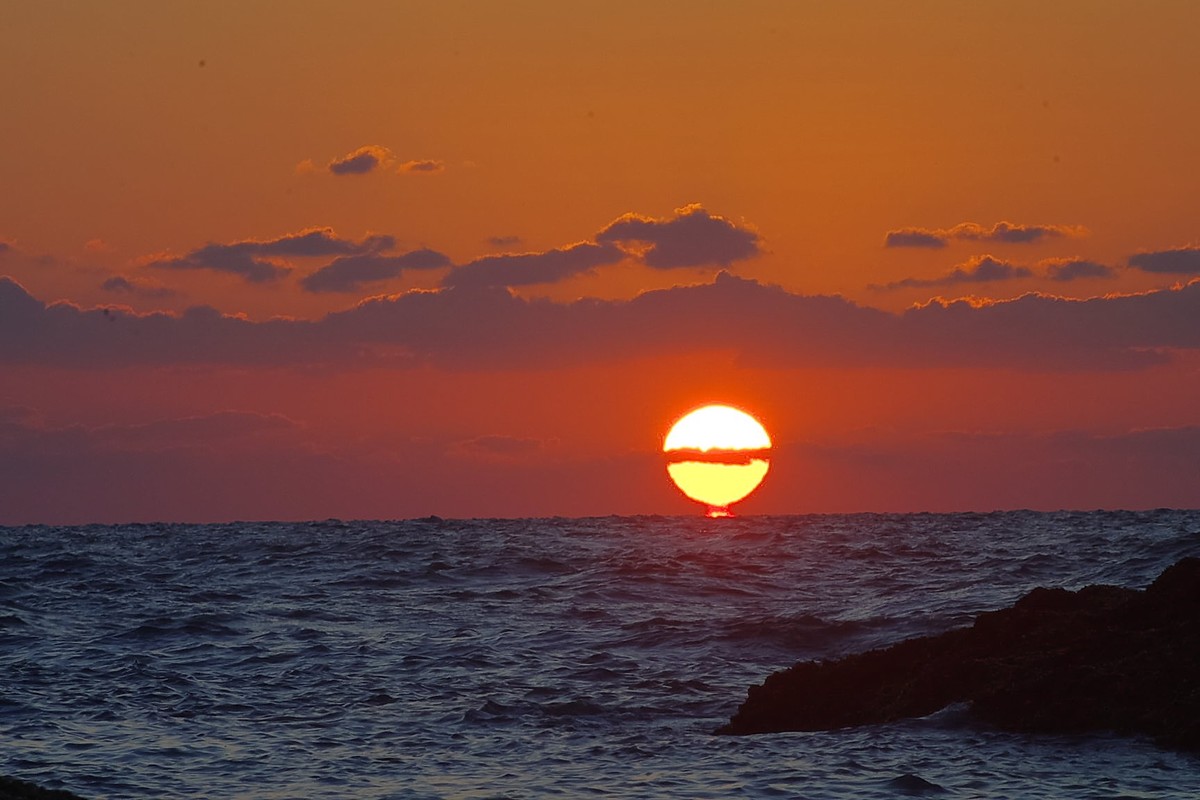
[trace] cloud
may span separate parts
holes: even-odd
[[[760,237],[751,229],[739,226],[722,217],[710,214],[697,203],[676,210],[674,218],[657,219],[635,214],[626,214],[603,229],[595,238],[599,244],[618,244],[628,249],[637,245],[649,246],[639,252],[642,261],[648,266],[659,269],[700,266],[726,266],[735,261],[751,258],[760,254]]]
[[[176,292],[166,287],[150,283],[137,278],[129,278],[122,276],[112,276],[101,283],[100,288],[104,291],[116,294],[135,295],[151,298],[162,298],[174,296]]]
[[[1002,220],[989,228],[975,223],[962,223],[948,229],[905,228],[887,232],[884,246],[889,248],[904,247],[943,248],[952,240],[964,240],[1019,244],[1035,243],[1050,238],[1085,236],[1088,231],[1084,226],[1015,224]]]
[[[168,269],[205,269],[236,274],[253,283],[271,282],[280,279],[292,271],[290,266],[277,260],[286,257],[316,257],[332,255],[351,255],[372,254],[393,248],[395,243],[394,237],[383,235],[369,236],[358,242],[340,238],[331,228],[310,228],[267,241],[249,240],[227,244],[209,243],[181,257],[160,257],[147,262],[150,267]]]
[[[201,248],[186,256],[179,258],[160,259],[149,262],[148,266],[169,269],[204,269],[235,274],[252,283],[263,283],[276,281],[290,273],[292,268],[254,257],[248,253],[223,245],[212,244]]]
[[[402,173],[431,174],[443,172],[445,168],[445,163],[439,160],[423,159],[421,160],[412,160],[405,162],[399,166],[397,172]]]
[[[486,256],[456,268],[445,277],[443,285],[449,287],[492,287],[532,285],[557,282],[576,275],[589,272],[597,267],[616,263],[626,257],[624,251],[614,245],[582,242],[563,248],[541,252]]]
[[[1200,247],[1190,246],[1160,251],[1142,252],[1129,257],[1128,262],[1129,267],[1152,273],[1169,274],[1182,274],[1195,275],[1200,274]]]
[[[1046,277],[1053,281],[1066,282],[1082,279],[1097,278],[1109,278],[1114,276],[1114,270],[1110,267],[1099,263],[1077,258],[1059,258],[1043,260],[1039,265],[1046,269]]]
[[[405,270],[426,270],[449,266],[451,261],[442,253],[429,249],[420,249],[399,255],[390,256],[377,253],[371,253],[341,257],[300,280],[301,287],[310,292],[347,292],[359,289],[363,284],[381,281],[398,277]]]
[[[522,237],[514,235],[499,235],[490,237],[486,240],[489,245],[497,247],[511,247],[519,245],[523,242]]]
[[[573,365],[720,351],[733,354],[740,364],[770,368],[942,367],[1003,368],[1025,370],[1131,370],[1169,362],[1179,350],[1200,350],[1200,281],[1161,291],[1078,300],[1035,294],[1000,302],[936,300],[898,314],[858,305],[840,297],[800,295],[722,272],[712,283],[646,292],[630,300],[583,299],[569,303],[523,298],[489,282],[373,298],[315,321],[278,319],[256,322],[197,306],[181,314],[139,313],[120,308],[82,308],[70,303],[43,304],[10,279],[0,277],[0,363],[99,369],[140,364],[319,365],[348,371],[370,366],[434,364],[456,369],[554,369]]]
[[[354,255],[392,249],[395,245],[394,237],[386,235],[373,235],[356,242],[338,237],[332,228],[310,228],[272,240],[261,242],[251,241],[236,243],[227,247],[246,248],[255,254],[284,256],[311,257],[334,255]]]
[[[881,289],[918,288],[951,286],[963,284],[995,282],[1031,277],[1033,273],[1029,269],[996,259],[989,255],[971,257],[965,264],[938,278],[928,279],[908,278],[882,285],[873,285],[872,288]]]
[[[619,218],[600,231],[593,240],[547,251],[486,256],[454,269],[443,281],[443,286],[518,286],[553,283],[625,260],[639,261],[655,269],[727,265],[734,261],[752,257],[760,253],[758,234],[749,228],[739,226],[722,217],[710,214],[697,203],[676,210],[674,217],[658,219],[631,213]],[[488,241],[498,246],[519,242],[519,237],[494,237]]]
[[[893,248],[898,247],[942,248],[947,245],[947,236],[937,231],[911,228],[888,231],[885,240],[885,247]]]
[[[359,148],[345,155],[330,161],[327,167],[329,172],[335,175],[364,174],[368,173],[391,162],[392,158],[391,152],[388,148],[377,145],[368,145]]]

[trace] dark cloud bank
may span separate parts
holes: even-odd
[[[1078,301],[1035,294],[996,303],[934,302],[897,314],[860,306],[838,297],[796,295],[781,288],[721,273],[712,283],[649,292],[624,302],[584,299],[569,303],[524,299],[503,288],[469,285],[376,298],[315,321],[279,319],[255,322],[199,306],[179,315],[160,313],[139,314],[116,308],[83,309],[70,303],[43,304],[10,278],[0,278],[0,362],[91,368],[143,364],[320,364],[343,368],[372,364],[428,363],[462,369],[550,368],[598,361],[711,350],[737,351],[744,364],[783,368],[816,366],[1001,367],[1036,370],[1112,370],[1141,368],[1169,361],[1173,349],[1200,348],[1200,281],[1172,290]]]

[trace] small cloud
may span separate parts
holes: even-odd
[[[309,292],[347,292],[356,290],[363,284],[381,281],[398,277],[405,270],[426,270],[449,266],[451,262],[445,254],[429,249],[420,249],[399,255],[391,256],[374,253],[341,257],[299,281],[302,287]]]
[[[1108,278],[1113,277],[1114,273],[1113,269],[1106,265],[1078,258],[1057,258],[1043,260],[1040,265],[1046,268],[1046,277],[1053,281],[1066,282],[1082,279],[1095,278]]]
[[[132,279],[122,276],[114,276],[104,280],[100,287],[104,291],[116,294],[135,295],[152,298],[163,298],[173,296],[177,293],[166,287],[137,279]]]
[[[1159,251],[1143,252],[1130,256],[1127,263],[1129,267],[1152,273],[1167,274],[1182,274],[1193,275],[1200,274],[1200,247],[1189,246]]]
[[[338,158],[333,159],[327,166],[329,172],[335,175],[360,174],[368,173],[381,166],[385,166],[392,161],[392,154],[388,148],[376,145],[367,145]]]
[[[501,235],[489,237],[486,241],[491,246],[502,248],[519,246],[523,241],[520,236],[512,235]]]
[[[888,232],[885,238],[885,248],[909,247],[942,248],[951,240],[983,241],[1012,244],[1031,244],[1050,238],[1086,236],[1089,230],[1082,226],[1017,224],[1001,220],[989,228],[972,222],[961,223],[949,229],[906,228]]]
[[[230,246],[239,247],[247,247],[257,254],[286,256],[311,257],[333,255],[353,255],[377,252],[392,249],[395,245],[394,237],[386,235],[374,235],[365,237],[362,241],[356,242],[338,237],[332,228],[310,228],[272,240],[261,242],[252,241],[237,243]]]
[[[99,254],[112,252],[112,245],[99,238],[95,238],[85,242],[84,248],[88,253]]]
[[[400,165],[396,172],[403,173],[433,174],[443,172],[445,167],[444,161],[428,159],[421,160],[410,160]]]
[[[931,248],[944,248],[947,243],[947,239],[943,232],[912,228],[890,231],[886,234],[885,247],[891,248],[902,247]]]
[[[658,269],[701,266],[727,266],[734,261],[747,259],[761,254],[759,234],[747,227],[740,226],[723,217],[710,214],[697,203],[676,209],[674,218],[657,219],[635,214],[626,214],[603,229],[595,238],[599,244],[617,244],[639,256],[646,265]],[[637,248],[639,244],[647,247]]]
[[[873,285],[872,288],[881,289],[919,288],[949,286],[961,284],[995,282],[1032,277],[1033,273],[1029,269],[996,259],[988,254],[974,257],[945,275],[933,279],[907,278],[883,285]]]
[[[148,266],[159,268],[180,269],[205,269],[236,274],[253,283],[271,282],[280,279],[291,272],[291,267],[277,260],[283,257],[316,257],[334,255],[357,255],[372,254],[391,249],[395,246],[395,238],[385,235],[369,236],[358,242],[338,237],[332,228],[310,228],[271,240],[248,240],[226,244],[210,243],[181,257],[162,257],[151,259]]]
[[[161,258],[150,261],[148,266],[167,269],[204,269],[237,275],[252,283],[264,283],[276,281],[290,273],[292,268],[258,258],[247,252],[230,245],[210,244],[182,257],[174,258]]]
[[[1075,237],[1086,235],[1088,230],[1081,226],[1053,225],[1036,225],[1016,224],[1000,221],[988,229],[974,223],[963,223],[949,230],[949,236],[958,239],[978,240],[1007,243],[1033,243],[1046,238]]]
[[[311,159],[304,159],[295,166],[294,172],[299,175],[310,174],[318,171],[318,168],[315,162]]]
[[[442,284],[448,287],[491,287],[532,285],[557,282],[576,275],[589,272],[597,267],[619,262],[627,255],[615,245],[583,242],[564,248],[532,253],[485,256],[456,268],[443,279]]]

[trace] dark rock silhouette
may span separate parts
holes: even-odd
[[[1151,736],[1162,746],[1200,752],[1200,558],[1185,558],[1168,568],[1144,591],[1096,584],[1077,591],[1037,588],[1007,609],[979,614],[972,626],[826,662],[804,662],[769,676],[763,684],[750,688],[746,701],[718,733],[737,734],[823,730],[924,716],[954,703],[967,702],[974,717],[1006,730],[1036,733],[1110,732]]]
[[[5,776],[0,776],[0,800],[83,800],[79,796],[64,790],[54,790],[42,788],[32,783]]]

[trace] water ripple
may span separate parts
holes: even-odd
[[[599,796],[614,798],[719,797],[889,798],[898,796],[1175,798],[1200,795],[1197,761],[1122,738],[1025,738],[978,728],[960,708],[893,725],[823,733],[734,738],[710,736],[742,699],[747,686],[800,658],[826,658],[966,623],[976,612],[1008,604],[1035,585],[1079,586],[1098,581],[1141,586],[1181,555],[1200,553],[1200,512],[1132,512],[862,515],[728,519],[645,517],[589,519],[273,523],[0,528],[0,771],[96,797],[520,798]]]

